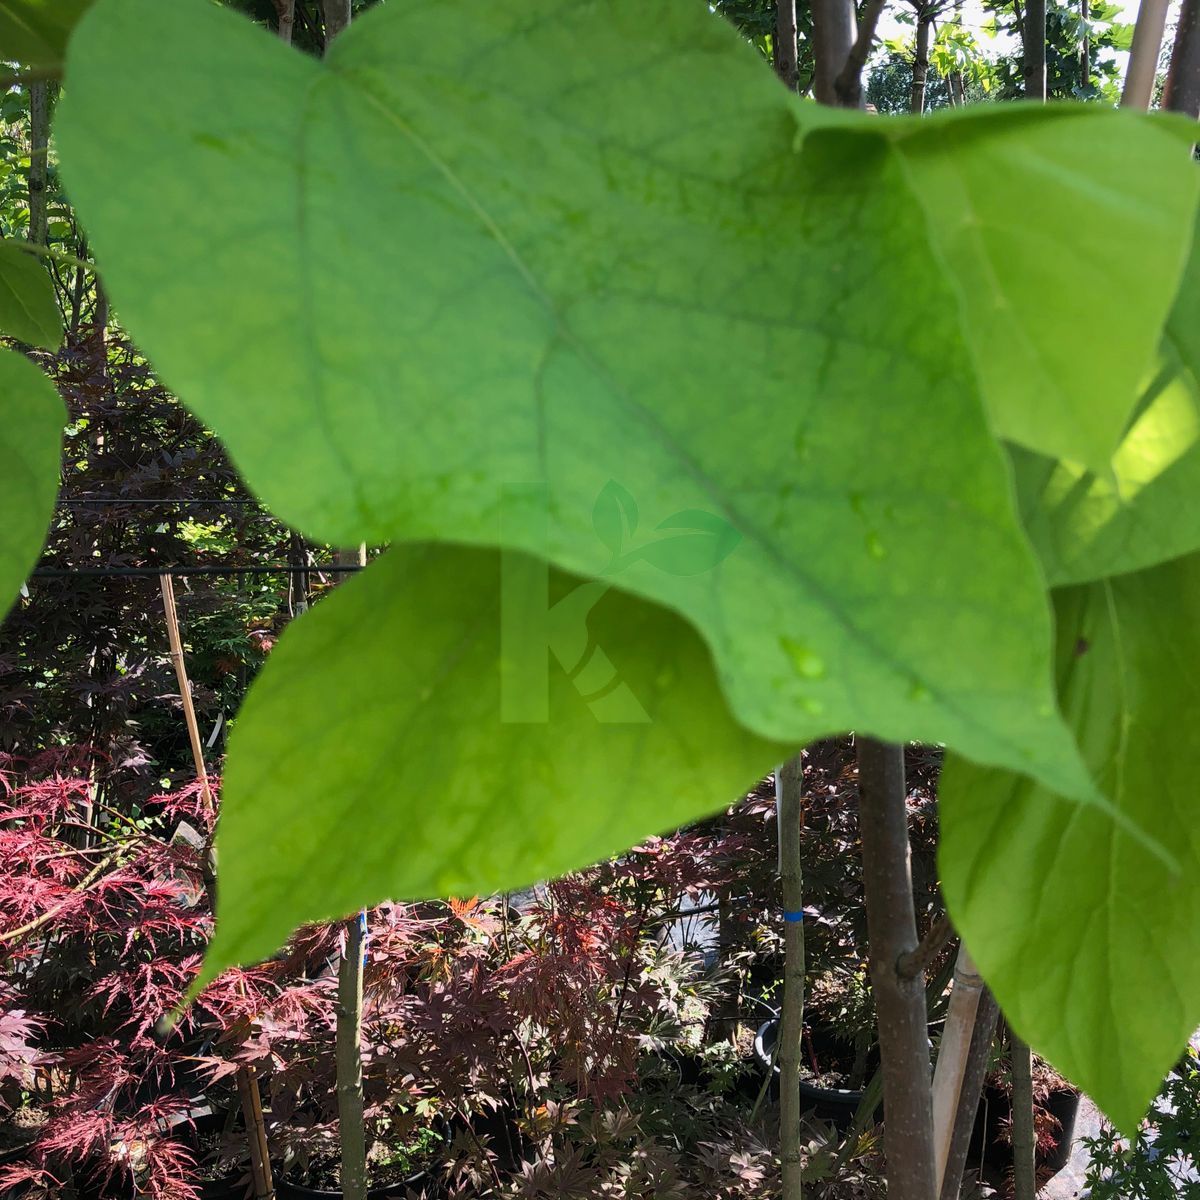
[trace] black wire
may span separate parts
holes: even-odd
[[[214,567],[188,566],[80,568],[37,568],[30,575],[34,578],[99,578],[176,576],[232,576],[282,574],[329,574],[354,573],[364,569],[358,565],[322,565],[314,564],[305,566],[287,565],[274,565],[235,567]]]
[[[262,502],[255,499],[231,498],[214,498],[210,499],[200,498],[129,499],[103,497],[91,499],[71,498],[59,498],[58,505],[84,506],[109,505],[152,505],[163,506],[170,505],[185,506],[189,505],[206,506],[229,505],[262,506]]]

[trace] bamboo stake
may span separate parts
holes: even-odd
[[[172,578],[169,574],[162,574],[160,580],[171,656],[178,684],[197,777],[201,783],[203,800],[210,816],[215,810],[204,759],[203,747],[190,689],[184,656]],[[256,1072],[253,1066],[244,1066],[237,1072],[237,1084],[248,1135],[248,1143],[256,1200],[273,1200],[274,1192],[269,1151]],[[212,873],[211,851],[208,870]]]
[[[275,1194],[270,1163],[270,1158],[256,1069],[252,1064],[239,1069],[237,1076],[237,1085],[247,1131],[253,1181],[256,1200],[273,1200]]]
[[[201,784],[203,801],[210,816],[213,812],[214,806],[204,759],[202,742],[191,694],[184,657],[172,578],[168,573],[159,577],[166,619],[171,659],[175,670],[197,777]]]
[[[784,914],[784,985],[776,1054],[780,1075],[780,1147],[782,1167],[782,1200],[801,1200],[803,1162],[800,1111],[801,1107],[800,1086],[804,1005],[805,957],[801,847],[803,766],[802,755],[798,754],[776,769],[776,789],[780,868]]]
[[[952,1138],[983,985],[983,981],[965,944],[960,943],[947,1018],[934,1073],[933,1096],[934,1146],[938,1195],[943,1186]]]
[[[980,999],[970,1048],[961,1089],[939,1200],[959,1200],[968,1152],[980,1103],[980,1099],[997,1022],[998,1006],[990,991],[985,987]]]

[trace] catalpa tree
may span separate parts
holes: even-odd
[[[51,7],[27,0],[0,13],[4,57],[53,73],[73,19],[54,134],[63,172],[117,313],[167,384],[223,440],[256,493],[293,527],[328,545],[388,545],[379,559],[287,630],[238,717],[225,772],[217,930],[197,985],[273,953],[295,927],[382,901],[511,889],[591,862],[714,810],[807,742],[838,732],[944,744],[942,875],[949,910],[1017,1031],[1130,1129],[1200,1018],[1200,839],[1194,778],[1200,581],[1200,256],[1192,249],[1199,185],[1191,120],[1090,106],[981,106],[915,120],[816,106],[783,87],[751,46],[697,1],[409,0],[372,9],[316,60],[207,0],[106,0]],[[11,602],[37,555],[55,496],[62,409],[38,368],[12,349],[0,356],[0,585]],[[52,347],[58,336],[42,268],[16,244],[0,244],[0,327],[16,340]]]

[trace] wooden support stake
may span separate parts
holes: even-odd
[[[256,1200],[274,1200],[275,1195],[260,1091],[255,1066],[250,1065],[240,1068],[237,1074],[237,1084],[247,1133],[252,1175]]]
[[[965,945],[960,944],[955,970],[948,1014],[937,1060],[933,1084],[934,1143],[937,1191],[941,1194],[960,1097],[973,1035],[983,982]]]
[[[178,684],[197,777],[201,784],[203,800],[210,816],[214,813],[214,804],[204,761],[203,746],[191,694],[184,656],[172,578],[169,574],[162,574],[160,580],[171,656]],[[247,1131],[249,1152],[256,1200],[273,1200],[275,1194],[259,1086],[254,1066],[246,1066],[238,1070],[237,1084]],[[209,873],[212,866],[210,849]]]
[[[167,573],[159,576],[167,625],[171,659],[174,666],[193,756],[196,775],[201,784],[203,800],[211,817],[214,807],[205,764],[201,737],[190,690],[190,685],[185,664],[172,577]]]

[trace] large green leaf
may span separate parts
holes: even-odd
[[[62,339],[63,327],[51,279],[42,263],[17,243],[0,240],[0,333],[49,350],[56,349]]]
[[[218,921],[204,979],[230,964],[267,956],[301,922],[335,918],[380,900],[494,893],[577,868],[723,806],[790,751],[752,736],[728,716],[704,644],[678,615],[598,583],[582,583],[520,553],[410,545],[394,548],[288,628],[247,698],[234,730],[224,780],[218,842],[220,877]]]
[[[994,431],[1020,445],[1106,473],[1156,349],[1187,256],[1200,176],[1191,163],[1194,123],[1072,104],[1061,106],[1049,121],[1044,106],[987,106],[908,125],[899,147],[929,218],[930,234],[954,281]]]
[[[1200,1020],[1200,697],[1195,675],[1200,656],[1200,556],[1191,556],[1155,568],[1063,592],[1058,596],[1060,697],[1089,764],[1120,811],[1176,854],[1180,869],[1173,873],[1097,809],[1070,804],[1025,779],[951,759],[940,786],[942,885],[951,913],[1017,1032],[1097,1101],[1121,1128],[1131,1133],[1167,1070]]]
[[[52,72],[60,69],[71,30],[93,0],[0,0],[0,62],[14,62],[39,72]]]
[[[48,378],[24,357],[10,350],[0,350],[0,618],[7,611],[37,558],[44,541],[58,489],[61,433],[65,415],[62,403]]]
[[[1135,418],[1106,471],[1092,474],[1082,467],[1017,450],[1013,456],[1023,519],[1052,584],[1080,583],[1146,567],[1200,548],[1200,244],[1197,240],[1164,333],[1157,368],[1145,389]]]
[[[886,122],[827,113],[789,98],[745,44],[695,0],[658,4],[651,23],[638,0],[406,3],[377,8],[341,38],[324,64],[292,52],[232,14],[198,0],[101,0],[76,31],[58,129],[64,168],[123,318],[172,387],[222,436],[250,481],[282,517],[331,544],[426,538],[521,547],[586,576],[608,569],[612,551],[591,526],[596,499],[614,482],[638,502],[645,529],[694,511],[713,514],[741,540],[713,569],[685,575],[654,555],[625,560],[620,586],[683,612],[708,641],[735,716],[761,735],[792,743],[853,726],[883,736],[945,741],[980,759],[1035,770],[1068,792],[1091,789],[1054,707],[1049,677],[1049,621],[1039,575],[1013,514],[1006,469],[989,432],[957,327],[956,302],[927,241],[927,223]],[[504,484],[544,480],[550,507],[499,521]]]

